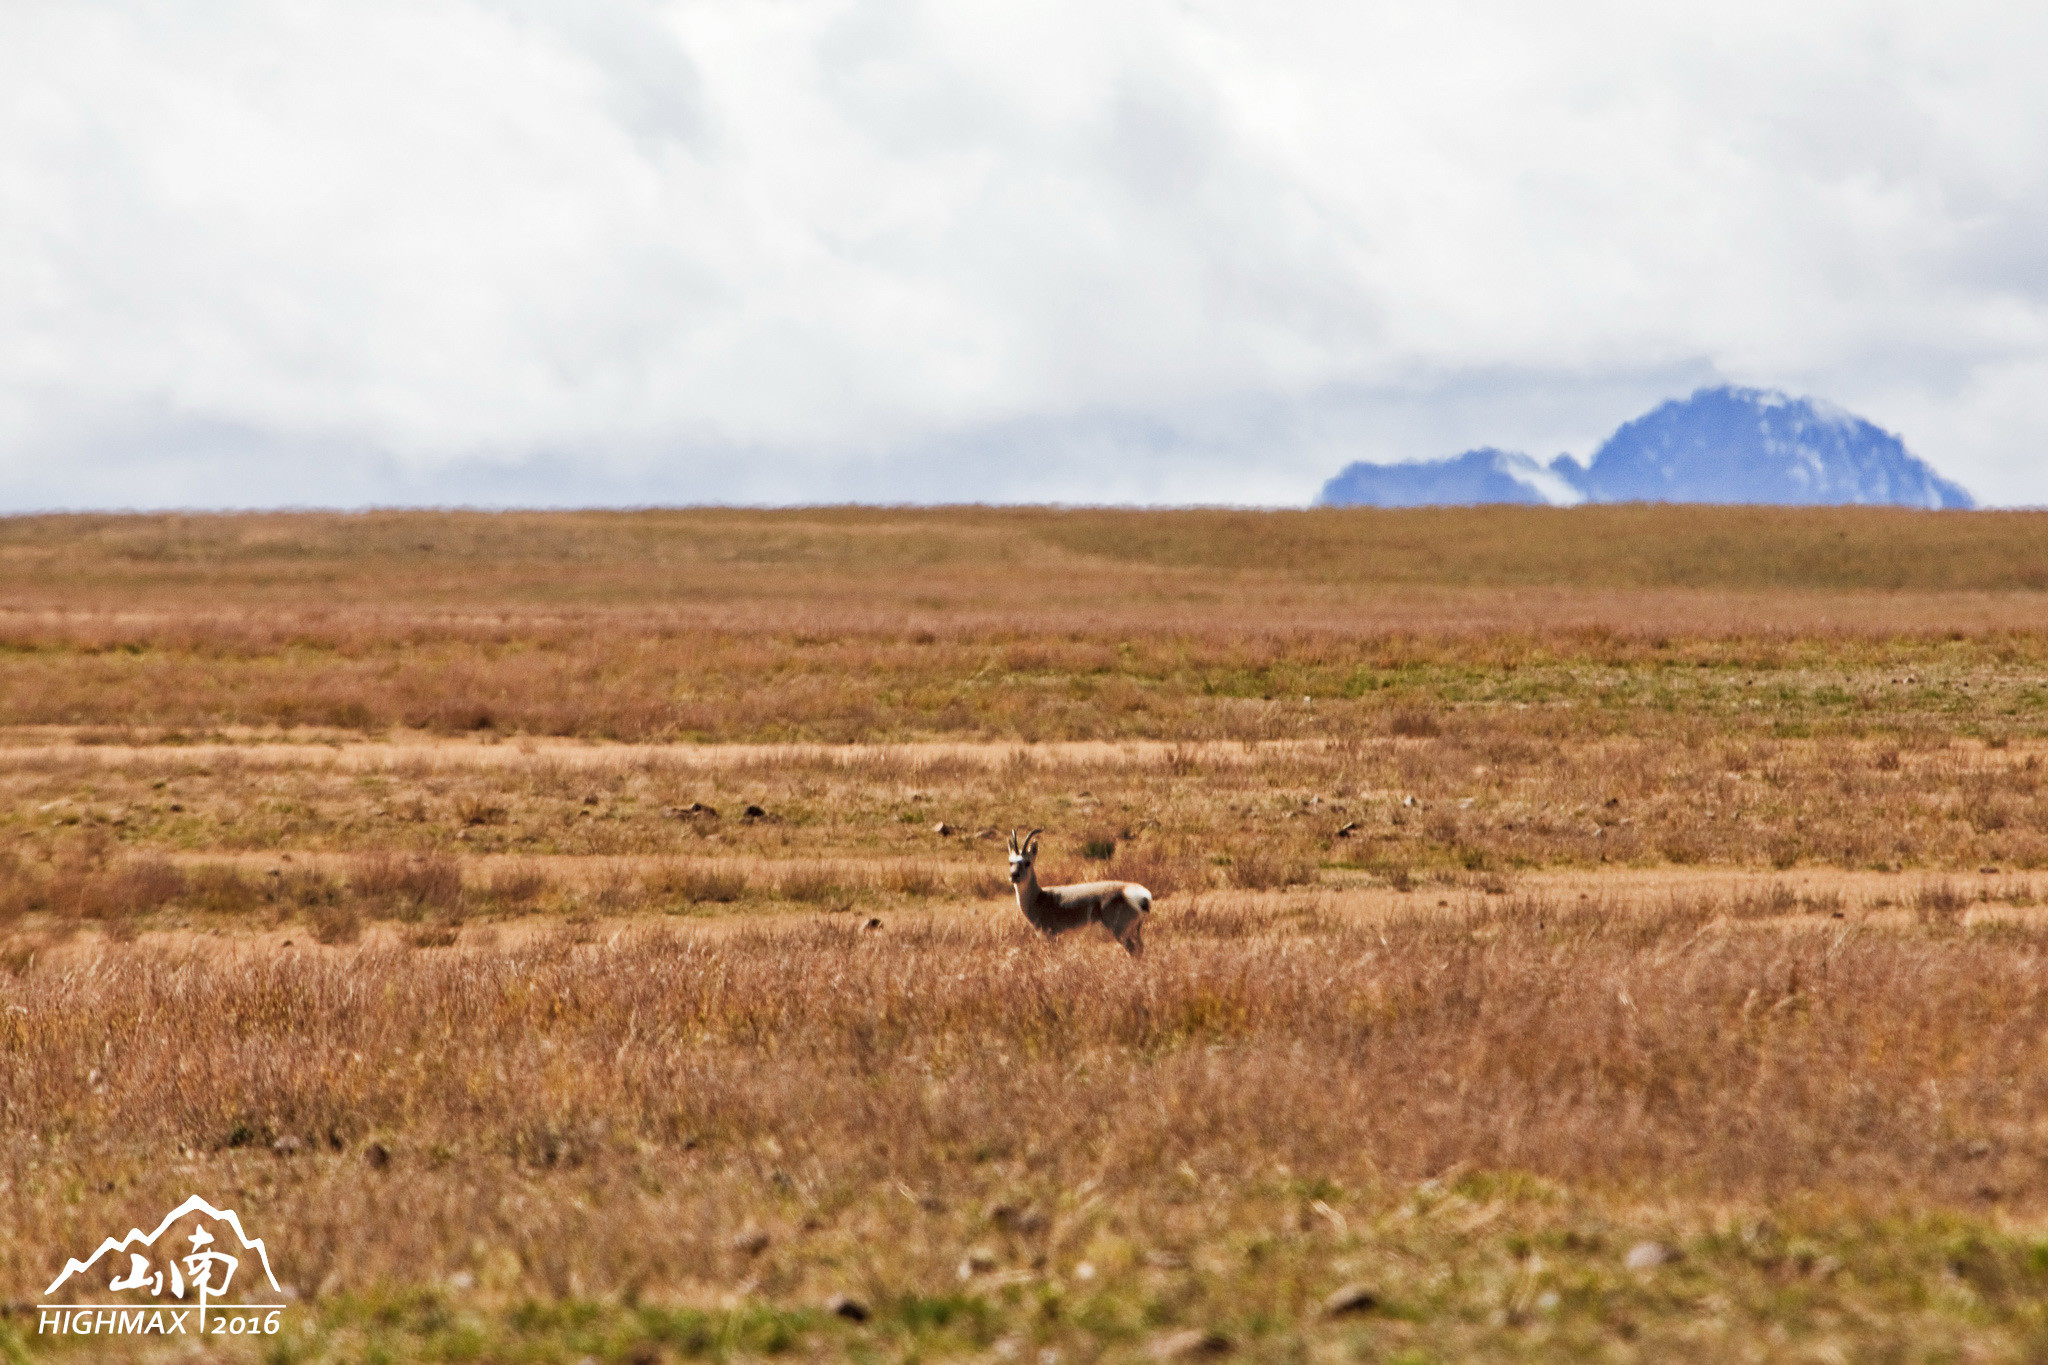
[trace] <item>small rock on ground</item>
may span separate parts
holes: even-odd
[[[1626,1268],[1636,1271],[1652,1270],[1680,1259],[1680,1253],[1668,1245],[1654,1241],[1646,1241],[1635,1244],[1626,1254],[1624,1262]]]
[[[1342,1287],[1327,1296],[1323,1304],[1325,1313],[1331,1317],[1370,1312],[1379,1307],[1379,1297],[1370,1287],[1360,1284],[1351,1284]]]
[[[1193,1329],[1161,1335],[1150,1343],[1147,1353],[1151,1358],[1164,1361],[1212,1358],[1228,1354],[1233,1347],[1229,1338],[1214,1332]]]

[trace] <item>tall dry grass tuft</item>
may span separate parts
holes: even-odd
[[[515,910],[530,906],[548,890],[549,884],[545,875],[531,866],[522,864],[502,867],[493,872],[484,891],[487,899],[496,905]]]
[[[1921,923],[1932,926],[1953,926],[1960,922],[1970,906],[1970,898],[1949,880],[1924,883],[1915,890],[1911,899],[1912,907]]]
[[[66,849],[65,855],[39,866],[11,851],[0,858],[0,927],[39,911],[59,920],[94,921],[113,927],[130,927],[134,921],[188,894],[188,880],[166,857],[154,852],[115,857],[97,843]]]
[[[401,919],[417,919],[431,912],[451,913],[460,907],[464,891],[461,863],[451,855],[437,852],[408,854],[379,851],[359,856],[351,862],[348,878],[350,891],[364,900],[381,905]]]
[[[698,865],[671,869],[658,884],[660,890],[690,904],[730,904],[745,898],[752,888],[745,873],[733,869]]]
[[[1427,710],[1412,707],[1395,710],[1388,718],[1388,730],[1391,735],[1402,738],[1434,738],[1442,735],[1442,727],[1436,716]]]
[[[858,887],[848,885],[846,880],[833,869],[822,865],[814,864],[790,868],[782,872],[776,880],[775,893],[781,899],[802,904],[822,905],[840,909],[849,908],[858,893]]]
[[[1155,842],[1135,846],[1127,844],[1120,846],[1105,872],[1110,879],[1139,883],[1152,892],[1157,901],[1207,887],[1207,869],[1197,857],[1184,853],[1174,853]]]
[[[361,937],[364,927],[364,917],[360,906],[353,902],[337,898],[318,901],[306,908],[307,922],[317,942],[329,946],[353,944]]]
[[[1271,842],[1247,840],[1234,845],[1228,852],[1225,871],[1232,886],[1245,890],[1263,890],[1282,889],[1310,884],[1318,877],[1314,860],[1299,850],[1275,845]]]

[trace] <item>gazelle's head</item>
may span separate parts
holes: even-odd
[[[1019,883],[1031,874],[1037,851],[1037,839],[1043,830],[1034,828],[1020,843],[1013,827],[1008,844],[1009,874],[1012,884]]]

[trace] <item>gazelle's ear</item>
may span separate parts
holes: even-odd
[[[1026,838],[1023,849],[1027,855],[1035,855],[1037,839],[1043,832],[1042,828],[1033,830]]]
[[[1018,852],[1017,831],[1014,826],[1009,835],[1007,847],[1009,852],[1014,853]]]

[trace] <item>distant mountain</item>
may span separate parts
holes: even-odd
[[[1883,504],[1930,508],[1973,507],[1971,495],[1912,455],[1897,437],[1866,421],[1825,403],[1764,390],[1724,387],[1700,390],[1687,399],[1671,401],[1616,430],[1584,468],[1564,455],[1545,465],[1526,455],[1484,448],[1442,461],[1392,465],[1352,464],[1325,485],[1317,504],[1389,506],[1647,501],[1771,504]]]
[[[1572,472],[1557,475],[1528,456],[1486,448],[1441,461],[1387,465],[1353,464],[1325,485],[1318,500],[1321,505],[1369,505],[1391,507],[1493,503],[1546,503],[1553,500],[1539,482],[1557,478],[1574,479],[1579,471],[1561,456]]]

